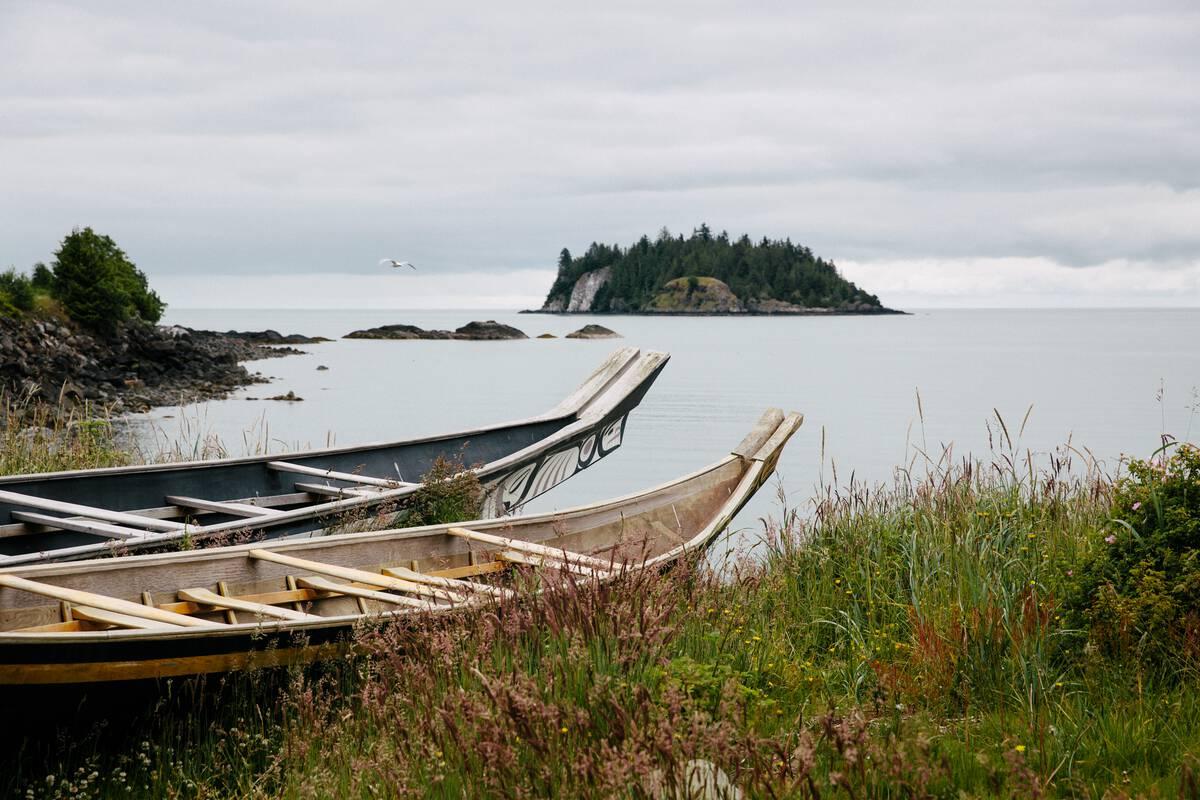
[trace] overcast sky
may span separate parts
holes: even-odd
[[[562,246],[580,252],[594,239],[626,244],[663,226],[686,233],[702,221],[736,235],[788,237],[808,245],[891,305],[1200,305],[1200,3],[1182,2],[830,3],[505,3],[1,2],[0,13],[0,267],[45,261],[73,226],[89,225],[114,237],[173,305],[516,306],[541,302]],[[419,274],[380,275],[383,256],[416,261]]]

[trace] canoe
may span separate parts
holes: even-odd
[[[416,528],[292,539],[207,549],[20,567],[0,571],[0,686],[69,684],[163,678],[297,663],[343,654],[351,645],[355,625],[367,618],[417,620],[408,615],[449,613],[475,603],[509,602],[512,593],[505,581],[514,563],[557,572],[568,570],[588,580],[612,581],[631,569],[654,569],[702,553],[767,479],[802,417],[771,409],[730,455],[692,474],[629,496],[559,512]]]
[[[484,491],[483,516],[507,515],[615,450],[623,441],[627,420],[667,362],[668,354],[623,347],[615,352],[570,395],[546,414],[506,424],[432,437],[289,454],[0,477],[0,569],[23,564],[123,554],[142,548],[160,548],[186,539],[192,543],[220,537],[228,541],[283,537],[333,525],[339,520],[397,506],[421,487],[420,480],[440,457],[474,467]]]

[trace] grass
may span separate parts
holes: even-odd
[[[526,574],[520,579],[543,589],[510,604],[400,625],[364,626],[357,636],[364,656],[308,669],[163,684],[140,700],[88,698],[67,723],[5,745],[0,768],[0,793],[32,797],[674,797],[712,777],[713,766],[750,797],[1197,797],[1200,707],[1195,665],[1181,657],[1165,669],[1098,654],[1064,605],[1078,570],[1095,559],[1110,530],[1117,484],[1077,452],[1064,448],[1039,469],[1009,449],[988,462],[942,460],[907,467],[890,487],[830,487],[801,514],[788,511],[764,529],[754,557],[738,559],[722,571],[680,568],[664,575],[631,573],[615,585],[591,585]]]

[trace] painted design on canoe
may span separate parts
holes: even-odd
[[[600,432],[589,435],[580,443],[552,453],[501,482],[497,515],[512,514],[524,504],[546,492],[605,457],[621,445],[628,415],[624,414],[603,427]]]
[[[76,684],[210,673],[331,657],[353,646],[354,629],[369,620],[388,621],[510,600],[515,594],[507,575],[514,565],[606,582],[630,570],[658,570],[678,560],[696,558],[725,529],[766,478],[783,447],[802,421],[772,408],[733,453],[689,475],[625,497],[553,513],[418,528],[346,534],[62,564],[39,564],[0,571],[0,685]],[[585,435],[571,452],[577,460],[585,450]],[[606,437],[598,430],[596,452]]]

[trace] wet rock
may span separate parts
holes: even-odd
[[[303,398],[295,395],[294,391],[290,390],[285,394],[264,398],[265,400],[295,402],[303,401]]]
[[[535,338],[542,339],[554,339],[559,338],[553,334],[546,332],[548,333],[542,333]]]
[[[620,334],[604,326],[593,324],[588,324],[581,328],[566,335],[566,338],[579,339],[601,339],[622,338]]]
[[[224,335],[228,337],[256,344],[273,345],[312,344],[332,341],[324,337],[310,337],[299,334],[284,335],[271,329],[260,331],[227,331]]]
[[[453,331],[439,330],[426,330],[417,326],[402,324],[396,324],[355,331],[345,335],[347,339],[433,340],[467,340],[471,341],[528,339],[527,335],[518,329],[492,320],[486,321],[473,321]]]

